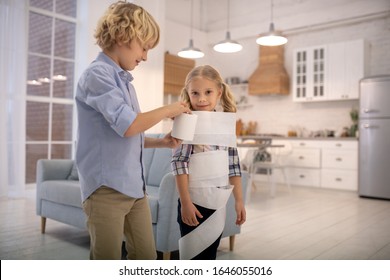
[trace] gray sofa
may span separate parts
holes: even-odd
[[[83,229],[86,229],[86,219],[82,206],[77,170],[74,164],[73,160],[61,159],[40,159],[37,163],[37,181],[36,204],[36,214],[41,217],[41,232],[45,233],[47,218],[51,219]],[[177,204],[178,196],[175,185],[175,179],[170,170],[171,150],[159,148],[160,149],[145,149],[144,158],[146,173],[147,192],[149,196],[149,200],[152,216],[153,228],[157,251],[162,252],[164,259],[169,259],[171,252],[178,250],[178,241],[180,237],[179,227],[177,221]],[[229,200],[227,208],[227,217],[223,237],[230,237],[230,250],[234,249],[234,238],[236,234],[240,233],[241,228],[235,225],[235,216],[234,199],[232,194]],[[245,199],[248,177],[248,172],[243,172],[242,180],[244,196]],[[160,135],[151,135],[155,137],[160,137]]]

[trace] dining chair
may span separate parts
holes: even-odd
[[[288,157],[292,151],[292,147],[290,143],[286,141],[278,141],[273,143],[271,146],[266,148],[265,150],[270,156],[270,160],[266,161],[258,160],[253,160],[253,165],[251,169],[252,172],[251,177],[256,173],[258,169],[265,169],[267,173],[267,178],[270,190],[271,197],[275,196],[276,187],[275,180],[276,173],[275,170],[280,170],[284,178],[284,181],[287,186],[289,192],[291,192],[291,188],[288,174],[288,170],[287,170],[289,166],[288,161]]]

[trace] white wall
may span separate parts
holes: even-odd
[[[352,123],[349,116],[349,111],[354,107],[358,107],[358,101],[349,101],[306,103],[305,104],[292,102],[292,94],[288,96],[270,96],[266,97],[256,96],[249,96],[249,102],[253,107],[239,112],[239,116],[245,121],[253,120],[258,121],[260,130],[257,132],[266,133],[271,133],[286,134],[289,129],[296,126],[303,126],[310,130],[315,130],[330,129],[339,131],[345,126],[350,126]],[[292,74],[292,52],[294,48],[325,44],[333,42],[352,40],[356,39],[363,38],[368,42],[369,47],[368,56],[367,75],[390,74],[390,34],[389,30],[390,22],[390,18],[386,17],[355,24],[342,26],[310,32],[304,32],[289,36],[289,41],[285,48],[285,66],[291,78]],[[247,79],[257,64],[255,57],[257,55],[257,50],[253,50],[254,43],[249,40],[242,41],[248,53],[244,53],[241,57],[233,57],[222,60],[215,59],[213,64],[220,69],[224,76],[240,76],[243,80]],[[231,61],[234,60],[234,65],[240,65],[237,67],[232,67]]]
[[[142,111],[148,111],[156,108],[162,106],[163,102],[163,70],[165,37],[161,35],[160,42],[156,48],[149,51],[147,61],[140,64],[132,73],[134,77],[133,83],[136,89],[139,102]],[[79,1],[81,15],[80,18],[80,25],[77,47],[76,77],[79,77],[84,70],[96,57],[101,50],[95,43],[93,35],[98,21],[110,4],[117,2],[112,0],[86,0],[84,1]],[[145,8],[155,19],[159,24],[162,34],[164,34],[165,26],[165,1],[153,0],[137,0],[132,2]],[[150,129],[150,132],[159,132],[163,129],[161,123]]]
[[[287,34],[289,41],[285,46],[285,66],[291,78],[292,74],[292,52],[294,48],[304,47],[363,38],[368,42],[370,49],[368,53],[369,61],[366,71],[369,75],[390,74],[390,1],[378,0],[371,1],[345,0],[333,1],[333,6],[318,0],[298,2],[287,0],[285,1],[275,1],[282,11],[278,12],[279,17],[274,19],[276,26],[290,28]],[[249,96],[249,103],[254,105],[250,108],[243,109],[238,112],[238,116],[245,122],[258,121],[258,133],[276,133],[286,135],[288,130],[300,126],[312,131],[327,129],[341,131],[343,127],[352,125],[348,111],[358,106],[358,101],[340,101],[308,103],[293,103],[291,94],[287,96]],[[238,76],[243,80],[247,80],[258,64],[259,50],[255,42],[256,32],[259,28],[251,20],[256,10],[255,6],[260,4],[260,2],[245,0],[253,5],[242,5],[236,6],[234,12],[241,15],[241,24],[234,19],[236,27],[230,29],[232,38],[239,41],[243,46],[243,51],[233,54],[220,54],[212,51],[212,45],[222,39],[226,30],[215,31],[207,33],[198,31],[195,41],[198,46],[200,34],[207,34],[207,41],[203,49],[207,56],[201,60],[197,60],[197,64],[209,63],[219,69],[223,77]],[[183,32],[178,23],[167,23],[171,28],[167,29],[166,51],[177,50],[177,45],[182,46],[182,38],[187,36],[176,37]],[[282,4],[291,4],[290,13],[287,8],[280,8]],[[219,28],[225,28],[226,25],[220,24]],[[214,26],[219,26],[217,21]],[[241,8],[247,11],[237,10]]]
[[[363,38],[370,44],[368,73],[374,75],[390,73],[390,1],[386,0],[365,1],[361,0],[332,0],[331,5],[320,0],[302,1],[285,0],[274,2],[274,18],[276,27],[286,31],[289,41],[285,47],[285,66],[291,78],[292,72],[292,51],[295,48]],[[210,64],[219,69],[223,77],[237,76],[246,81],[258,64],[258,46],[255,42],[256,34],[267,29],[269,21],[269,1],[245,0],[242,6],[231,0],[231,32],[232,38],[240,41],[244,48],[239,54],[220,54],[212,51],[212,45],[224,38],[226,25],[224,1],[210,1],[204,0],[200,7],[195,5],[196,10],[205,13],[194,16],[194,24],[205,30],[205,24],[200,24],[200,18],[212,25],[209,32],[193,29],[194,44],[206,54],[204,58],[197,60],[197,64]],[[175,54],[181,49],[188,46],[190,37],[189,16],[184,16],[188,11],[190,1],[176,0],[140,0],[134,2],[143,6],[156,18],[161,28],[161,41],[157,48],[150,51],[148,61],[142,64],[133,72],[138,96],[142,110],[147,111],[163,104],[163,56],[165,51]],[[349,112],[352,107],[358,106],[358,101],[327,102],[304,104],[292,103],[292,95],[286,96],[250,96],[249,101],[255,106],[240,111],[238,116],[246,122],[254,120],[259,122],[259,133],[273,133],[286,134],[289,129],[298,126],[303,126],[310,130],[331,129],[338,131],[351,124]],[[85,56],[80,58],[79,68],[86,67],[99,51],[98,47],[94,44],[92,35],[97,21],[108,5],[115,1],[103,0],[87,0],[88,5],[86,23],[89,32],[83,36],[83,45],[88,45]],[[163,129],[161,123],[151,131],[158,132]],[[214,5],[219,5],[220,10],[207,10]],[[362,16],[362,22],[353,20]],[[181,15],[176,20],[173,15]],[[379,13],[380,17],[371,16]]]

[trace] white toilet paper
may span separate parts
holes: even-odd
[[[179,139],[188,141],[192,141],[194,137],[196,126],[198,116],[194,114],[190,114],[184,113],[174,118],[173,126],[171,134],[174,137]]]

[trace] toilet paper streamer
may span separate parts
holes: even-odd
[[[173,126],[171,134],[174,137],[183,140],[192,141],[194,136],[198,117],[196,114],[190,114],[184,113],[174,118]]]
[[[194,111],[193,114],[198,116],[196,124],[195,133],[193,139],[184,141],[183,143],[188,144],[218,145],[221,146],[236,147],[236,113],[220,112],[198,111]]]

